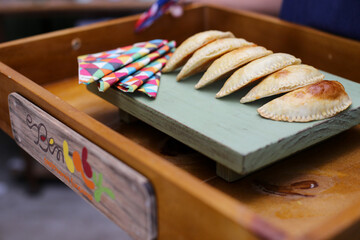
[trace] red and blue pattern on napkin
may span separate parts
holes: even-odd
[[[79,71],[79,83],[86,84],[97,82],[99,91],[105,91],[112,86],[124,92],[133,92],[137,91],[145,93],[148,97],[156,98],[160,82],[161,70],[165,65],[167,61],[170,57],[176,46],[176,42],[159,39],[155,39],[147,42],[143,42],[111,50],[93,54],[83,55],[78,57]]]

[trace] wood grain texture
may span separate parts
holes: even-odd
[[[9,107],[13,136],[18,145],[77,193],[107,216],[124,230],[134,239],[155,239],[157,235],[157,225],[155,193],[151,184],[145,177],[109,154],[91,142],[34,105],[17,93],[11,93],[9,97]],[[82,158],[76,158],[76,154]]]
[[[334,137],[328,139],[318,144],[252,174],[236,182],[230,184],[218,178],[212,179],[208,183],[212,186],[222,191],[238,200],[279,228],[291,233],[301,239],[333,239],[336,235],[338,239],[352,239],[359,234],[359,219],[360,177],[358,173],[360,169],[360,124]],[[317,187],[306,189],[293,189],[293,193],[280,195],[259,187],[259,183],[289,187],[293,184],[305,180],[316,181]],[[347,226],[354,226],[346,230]]]
[[[86,87],[83,85],[79,85],[76,78],[66,78],[61,81],[55,82],[50,82],[42,86],[49,92],[55,95],[64,101],[65,101],[78,110],[85,113],[95,119],[101,122],[105,125],[115,129],[119,128],[119,122],[121,121],[119,112],[118,114],[119,109],[106,101],[92,94],[86,94]]]
[[[89,85],[88,89],[94,93],[149,124],[175,138],[241,175],[245,175],[323,140],[360,123],[360,84],[324,72],[326,79],[336,80],[342,83],[353,102],[352,107],[332,118],[306,123],[293,123],[274,121],[260,117],[257,112],[257,108],[263,105],[269,99],[265,99],[249,104],[240,104],[239,99],[247,92],[248,88],[239,91],[223,99],[215,99],[214,97],[222,82],[217,83],[198,91],[194,89],[194,85],[199,79],[201,74],[195,75],[182,82],[176,82],[175,77],[176,73],[163,74],[158,95],[155,101],[140,94],[125,94],[112,88],[104,93],[100,93],[95,85]]]
[[[226,181],[228,182],[232,182],[236,181],[240,179],[244,176],[235,172],[229,168],[224,166],[221,164],[217,162],[216,165],[216,175],[220,177]]]

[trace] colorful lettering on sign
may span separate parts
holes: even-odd
[[[94,184],[91,180],[87,179],[84,173],[82,164],[79,153],[75,151],[73,153],[72,163],[73,162],[72,166],[76,165],[75,166],[76,171],[80,172],[84,182],[88,188],[93,189],[94,189],[95,185]],[[67,146],[67,143],[64,139],[64,144],[66,143]],[[65,151],[64,149],[64,153],[65,155]],[[69,159],[70,160],[71,160],[70,156]]]
[[[56,172],[67,182],[76,189],[82,194],[90,200],[88,201],[92,201],[93,200],[93,196],[89,194],[86,190],[82,188],[74,182],[72,177],[70,177],[66,174],[57,168],[55,164],[54,164],[50,161],[45,158],[44,159],[44,164],[51,168],[52,170]]]
[[[63,152],[66,165],[68,169],[71,173],[74,173],[74,164],[70,156],[69,155],[69,151],[67,142],[64,139],[63,144]]]
[[[112,191],[109,189],[102,186],[102,174],[99,174],[97,178],[95,172],[93,176],[93,181],[94,181],[96,186],[97,186],[96,190],[94,192],[94,196],[96,201],[98,202],[102,199],[101,198],[102,193],[106,193],[110,198],[114,199],[115,197]]]
[[[47,129],[43,123],[35,124],[32,119],[30,115],[28,114],[26,119],[27,125],[30,129],[35,129],[37,134],[37,139],[33,142],[43,150],[41,151],[48,152],[48,151],[53,155],[57,149],[56,157],[58,161],[62,160],[69,172],[73,174],[77,172],[80,173],[81,177],[85,184],[88,189],[93,190],[93,194],[96,202],[100,202],[101,198],[104,193],[108,195],[111,199],[115,199],[114,193],[108,188],[102,186],[103,178],[103,174],[93,172],[91,165],[87,162],[88,155],[88,151],[86,147],[82,147],[82,152],[81,156],[76,150],[71,154],[69,150],[69,143],[65,140],[63,141],[62,148],[56,144],[54,138],[48,138],[48,133]],[[63,172],[58,169],[55,164],[48,160],[49,159],[44,158],[44,163],[51,169],[55,172],[65,180],[73,187],[85,196],[92,202],[93,197],[84,189],[80,186],[74,182],[72,177],[67,175]]]
[[[33,123],[32,117],[28,114],[26,118],[26,122],[27,126],[31,129],[35,129],[37,134],[37,139],[33,142],[37,145],[45,152],[50,152],[53,156],[56,150],[56,156],[57,160],[63,162],[64,164],[64,159],[62,149],[59,145],[55,144],[54,138],[50,138],[47,142],[47,130],[44,124],[40,123],[41,124],[37,124]]]
[[[85,174],[88,178],[92,178],[92,170],[90,165],[87,161],[87,149],[84,147],[82,151],[82,159],[81,157],[82,164]]]

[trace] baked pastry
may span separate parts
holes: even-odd
[[[207,69],[210,64],[219,57],[228,52],[241,47],[249,45],[255,45],[243,39],[237,38],[225,38],[221,39],[213,41],[215,42],[210,43],[196,51],[183,67],[177,77],[177,82],[196,73]]]
[[[195,86],[196,90],[197,89],[201,88],[219,79],[230,73],[237,68],[251,61],[268,55],[273,53],[273,52],[263,47],[259,46],[244,46],[246,47],[239,48],[225,54],[221,57],[214,61],[207,70],[199,81]]]
[[[299,65],[293,65],[286,67],[281,70],[274,73],[270,75],[263,80],[257,85],[248,92],[240,101],[242,103],[250,102],[255,100],[274,95],[287,92],[292,91],[301,87],[318,82],[324,79],[324,75],[320,71],[313,67],[305,64],[301,64]]]
[[[341,83],[334,81],[323,80],[317,83],[312,84],[288,93],[267,103],[258,109],[258,113],[263,117],[278,121],[299,122],[307,122],[315,120],[319,120],[331,117],[348,108],[352,102]]]
[[[245,86],[250,83],[255,81],[265,76],[281,69],[288,66],[295,64],[300,64],[301,60],[289,54],[283,53],[276,53],[258,59],[251,62],[233,73],[221,89],[216,95],[216,99],[230,94]]]
[[[170,72],[181,66],[185,64],[186,62],[191,56],[195,51],[209,43],[218,39],[236,37],[230,32],[225,32],[214,30],[210,30],[208,31],[201,32],[192,36],[187,39],[177,48],[172,57],[171,57],[162,71],[163,72]]]

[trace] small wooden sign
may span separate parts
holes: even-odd
[[[117,224],[134,239],[155,239],[157,235],[157,222],[155,193],[151,184],[147,178],[111,155],[36,106],[17,93],[11,93],[9,97],[9,109],[13,135],[17,144],[38,161],[73,190]]]

